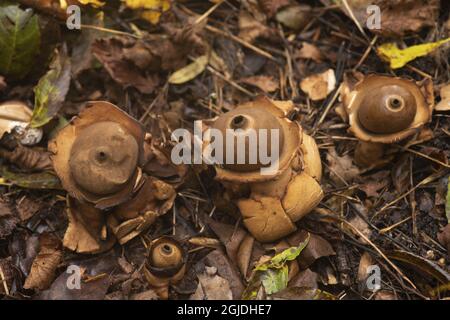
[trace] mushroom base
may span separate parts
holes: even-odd
[[[178,283],[183,277],[185,273],[186,268],[184,264],[179,271],[175,275],[168,277],[159,277],[152,273],[148,268],[144,266],[143,271],[145,277],[150,286],[157,294],[160,298],[166,300],[168,299],[169,287],[174,284]]]
[[[359,141],[356,147],[355,151],[354,160],[357,165],[362,168],[368,169],[372,169],[384,166],[392,160],[392,156],[387,154],[387,148],[386,144],[378,143]]]

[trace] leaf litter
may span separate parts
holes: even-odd
[[[124,299],[153,300],[161,297],[139,270],[148,261],[147,249],[152,241],[164,235],[174,235],[189,251],[183,280],[168,284],[168,299],[438,299],[448,297],[450,239],[449,144],[450,124],[448,120],[448,20],[448,3],[434,0],[425,5],[416,1],[320,1],[304,3],[280,0],[203,2],[154,0],[109,2],[79,0],[85,23],[79,31],[68,31],[61,22],[67,15],[60,3],[50,6],[51,1],[20,1],[0,7],[0,102],[20,101],[34,110],[20,127],[38,127],[43,135],[26,144],[18,135],[7,114],[0,114],[0,123],[8,123],[0,138],[0,279],[0,296],[18,299]],[[288,119],[301,123],[303,130],[316,140],[323,165],[321,184],[325,196],[313,212],[296,223],[297,232],[276,242],[262,243],[253,238],[239,219],[239,210],[225,194],[209,169],[175,167],[170,162],[170,133],[179,126],[191,128],[194,120],[208,119],[231,110],[261,94],[275,100],[293,100],[294,108]],[[177,198],[171,212],[154,220],[138,237],[98,254],[82,255],[63,247],[61,242],[67,229],[66,194],[53,170],[46,144],[93,100],[109,101],[140,122],[146,132],[148,172],[177,187]],[[385,152],[387,163],[380,167],[363,168],[354,163],[358,140],[349,130],[345,114],[346,96],[368,74],[390,75],[418,83],[429,105],[436,105],[426,127],[406,142],[396,141]],[[375,293],[366,288],[367,268],[374,264],[381,267],[384,280],[381,289]],[[383,17],[380,29],[367,29],[368,4],[379,5]],[[70,264],[80,266],[81,290],[67,290]],[[51,36],[45,28],[50,22],[58,29]],[[98,228],[100,238],[109,236],[108,228]],[[56,48],[46,40],[55,40]]]

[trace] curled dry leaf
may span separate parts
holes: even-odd
[[[289,281],[288,287],[295,288],[295,287],[300,288],[304,288],[317,289],[318,285],[319,275],[309,269],[306,269],[301,271],[294,277]]]
[[[196,50],[203,50],[204,46],[203,41],[197,33],[201,31],[198,26],[192,26],[188,25],[181,29],[165,28],[169,36],[165,35],[146,35],[144,39],[133,39],[126,37],[115,37],[97,40],[92,46],[92,51],[94,55],[102,64],[113,79],[124,87],[134,87],[142,93],[148,94],[153,92],[156,87],[160,82],[159,72],[164,71],[172,71],[183,67],[186,63],[187,58],[190,53]]]
[[[209,59],[209,55],[203,55],[198,57],[190,64],[176,71],[169,77],[168,82],[172,84],[182,84],[191,80],[196,77],[204,71],[208,63]]]
[[[118,239],[119,243],[123,244],[137,236],[144,230],[145,230],[160,216],[166,213],[172,206],[176,196],[176,192],[172,186],[164,182],[152,177],[143,177],[144,182],[142,186],[130,200],[117,206],[108,217],[108,225]]]
[[[302,80],[300,84],[300,88],[306,93],[307,93],[310,99],[314,101],[321,100],[325,99],[328,95],[330,93],[335,89],[336,84],[336,80],[334,70],[329,69],[323,73],[312,75]]]
[[[0,104],[0,138],[7,134],[11,133],[24,145],[34,145],[40,142],[43,136],[43,133],[41,129],[31,128],[29,127],[33,112],[26,104],[20,101],[8,101]]]
[[[441,101],[436,105],[434,109],[437,111],[449,111],[450,109],[450,84],[446,84],[448,85],[444,85],[440,90],[440,93]]]
[[[293,5],[285,7],[276,13],[276,20],[281,23],[285,26],[294,30],[297,31],[301,30],[304,27],[311,21],[312,10],[310,6],[306,5]]]
[[[16,208],[19,215],[21,221],[24,222],[28,220],[45,207],[45,203],[43,201],[24,196],[24,197],[17,201],[16,204]]]
[[[329,165],[330,169],[330,177],[337,183],[341,184],[344,182],[349,182],[359,176],[360,170],[353,164],[352,159],[349,155],[339,156],[336,151],[334,147],[328,150],[330,151],[327,154],[327,161]]]
[[[323,55],[319,48],[312,44],[305,42],[303,42],[301,48],[295,52],[294,57],[295,58],[307,59],[311,59],[317,63],[321,63],[323,59]]]
[[[279,83],[275,81],[273,77],[269,76],[251,76],[253,77],[241,78],[239,82],[251,85],[256,87],[260,89],[264,92],[266,93],[270,93],[276,91],[279,87]]]
[[[450,223],[448,224],[447,224],[437,236],[438,240],[447,250],[448,254],[450,254]]]
[[[374,265],[375,261],[371,255],[367,252],[364,252],[361,256],[359,264],[357,276],[357,280],[359,284],[359,289],[360,287],[361,291],[365,290],[367,288],[366,281],[366,280],[369,275],[369,266]]]
[[[94,55],[103,65],[112,78],[124,87],[134,87],[143,93],[151,94],[160,81],[156,74],[150,74],[143,70],[147,69],[153,57],[151,53],[143,46],[141,42],[119,37],[105,39],[100,39],[93,43],[92,50]]]
[[[333,248],[329,242],[320,236],[318,235],[302,230],[290,236],[286,239],[288,243],[292,246],[298,246],[298,244],[304,242],[307,238],[309,240],[306,246],[302,251],[299,256],[297,260],[299,266],[302,270],[308,268],[312,264],[318,259],[322,257],[332,256],[336,254]]]
[[[193,237],[189,239],[189,243],[197,246],[209,248],[219,248],[220,246],[220,241],[214,238],[202,237]]]
[[[62,258],[61,244],[59,239],[56,236],[48,234],[43,234],[40,238],[40,248],[38,253],[32,264],[30,272],[25,282],[24,287],[26,289],[37,289],[42,290],[47,289],[55,278],[55,272]]]
[[[273,17],[278,11],[280,9],[290,4],[290,0],[258,0],[259,3],[265,14],[269,17]]]
[[[19,168],[23,170],[31,172],[44,171],[51,171],[53,168],[52,162],[50,158],[50,154],[46,151],[41,148],[36,147],[34,148],[29,148],[17,143],[17,146],[11,151],[5,148],[0,148],[0,157],[5,159]]]
[[[206,271],[199,275],[198,276],[199,281],[198,286],[196,291],[190,298],[190,300],[232,300],[232,293],[230,287],[229,282],[225,279],[216,274],[218,270],[214,267],[206,267]]]
[[[239,37],[245,41],[252,42],[259,38],[263,38],[268,39],[274,37],[275,32],[266,25],[255,19],[252,15],[245,11],[241,11],[239,18]]]
[[[144,159],[143,171],[149,175],[170,183],[175,187],[182,184],[187,174],[187,168],[184,164],[176,165],[170,160],[170,147],[164,144],[160,139],[156,139],[146,132],[145,138],[144,151]],[[177,112],[176,116],[179,120],[179,115]]]
[[[384,37],[402,36],[409,33],[416,33],[425,27],[430,27],[434,26],[439,15],[439,0],[420,1],[412,0],[389,1],[381,0],[347,0],[348,7],[350,8],[352,13],[345,6],[341,0],[339,3],[341,8],[347,16],[351,18],[353,14],[361,26],[365,27],[369,21],[369,17],[374,15],[372,11],[366,9],[371,5],[377,5],[380,9],[380,28],[370,28],[370,31],[379,34]],[[327,5],[335,4],[335,2],[330,0],[321,0],[321,2]]]
[[[18,222],[19,222],[17,218],[13,213],[9,204],[2,198],[0,198],[0,239],[3,239],[10,235],[14,230]]]
[[[233,299],[240,299],[244,288],[241,278],[237,269],[230,260],[221,249],[216,249],[207,255],[204,260],[207,266],[215,267],[217,270],[217,274],[228,281],[233,297]]]
[[[82,277],[79,289],[69,289],[75,287],[76,284],[74,280],[73,273],[69,266],[67,270],[61,273],[55,281],[51,285],[49,289],[41,292],[38,298],[44,300],[103,300],[110,285],[110,278],[105,272],[103,276],[99,276],[89,281],[84,281],[83,277],[86,270],[84,267],[81,267],[81,275]],[[69,282],[72,286],[69,288],[68,284]]]
[[[431,277],[437,280],[441,284],[448,284],[450,281],[450,274],[435,263],[427,259],[415,254],[406,251],[400,250],[395,250],[386,254],[390,259],[398,261],[407,265],[420,274],[427,277],[427,278]]]

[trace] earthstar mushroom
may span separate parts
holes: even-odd
[[[430,121],[434,100],[430,81],[426,80],[422,84],[403,78],[375,75],[369,75],[364,77],[360,76],[354,84],[346,77],[341,93],[344,113],[350,125],[349,131],[353,133],[359,141],[355,151],[355,162],[362,167],[374,167],[384,164],[391,159],[385,155],[387,145],[399,142],[411,137],[422,129],[424,125]]]
[[[255,100],[238,106],[233,110],[213,119],[207,121],[208,127],[219,130],[226,136],[227,129],[235,130],[232,137],[235,141],[234,146],[238,148],[237,142],[240,134],[244,135],[245,140],[245,162],[240,165],[237,161],[222,165],[215,165],[216,179],[222,183],[226,190],[227,196],[235,202],[243,218],[244,224],[250,232],[258,241],[265,242],[274,241],[291,233],[297,229],[295,223],[312,210],[322,200],[323,192],[319,183],[322,173],[322,168],[319,152],[314,139],[303,132],[299,124],[288,119],[288,115],[293,111],[294,105],[289,101],[273,101],[264,97],[260,97]],[[266,134],[260,129],[266,129],[268,135],[271,129],[278,129],[278,146],[279,156],[277,160],[278,166],[273,172],[262,173],[261,169],[267,169],[268,165],[263,163],[259,157],[252,164],[249,160],[251,156],[250,139],[245,138],[251,132],[247,129],[254,129],[259,137],[259,133]],[[260,156],[259,148],[262,146],[258,138],[257,149]],[[224,149],[226,155],[227,139],[225,138]],[[271,145],[267,141],[267,149],[272,150]],[[236,161],[236,149],[234,155]]]
[[[172,237],[167,236],[163,236],[152,241],[149,247],[149,255],[143,269],[144,276],[149,284],[162,299],[168,299],[168,294],[169,286],[178,283],[183,277],[186,270],[186,265],[187,253],[181,244],[177,240]]]
[[[69,248],[78,252],[95,253],[109,249],[117,238],[121,244],[132,239],[154,222],[156,218],[169,210],[175,198],[175,191],[171,185],[147,175],[141,168],[145,165],[144,146],[144,131],[139,123],[111,103],[99,101],[89,103],[84,110],[65,127],[59,131],[56,137],[49,143],[54,169],[68,193],[68,209],[69,225],[64,238],[64,245]]]

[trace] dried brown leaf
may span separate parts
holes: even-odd
[[[242,10],[239,16],[239,37],[245,41],[250,42],[250,43],[259,38],[270,38],[274,36],[273,30],[268,27],[254,18],[248,13]]]
[[[440,93],[441,101],[435,106],[435,110],[438,111],[449,111],[450,109],[450,84],[447,84],[440,89]]]
[[[43,234],[40,239],[40,250],[33,262],[30,273],[27,278],[24,285],[24,289],[36,289],[43,290],[49,287],[55,277],[55,272],[62,258],[61,243],[57,237],[49,234]]]
[[[279,9],[290,4],[290,0],[258,0],[259,3],[261,7],[268,17],[272,17],[276,14]]]
[[[2,239],[10,235],[14,230],[18,222],[19,222],[17,218],[13,213],[9,204],[2,198],[0,198],[0,239]]]
[[[329,69],[324,72],[319,74],[315,74],[310,76],[306,78],[301,81],[300,86],[301,90],[308,94],[309,98],[314,101],[321,100],[325,99],[328,95],[330,93],[335,89],[336,84],[336,80],[334,70]]]
[[[232,300],[232,293],[230,287],[229,282],[225,279],[216,274],[218,270],[214,267],[206,267],[206,271],[198,276],[199,281],[198,286],[196,291],[190,298],[190,300]]]
[[[305,42],[303,42],[301,49],[300,49],[295,53],[294,58],[309,59],[311,59],[317,63],[318,63],[322,62],[323,58],[322,52],[321,52],[319,48],[312,44]]]
[[[438,240],[447,250],[449,255],[450,255],[450,224],[447,224],[437,236]]]
[[[243,78],[239,80],[239,82],[251,85],[256,87],[260,89],[264,92],[266,93],[270,93],[276,91],[279,87],[279,83],[275,81],[274,77],[268,76],[253,76],[251,77]]]
[[[327,161],[329,165],[330,169],[330,177],[337,183],[341,183],[342,185],[343,180],[348,183],[350,181],[359,176],[359,169],[353,164],[352,159],[349,155],[339,156],[334,148],[330,148],[327,157]]]

